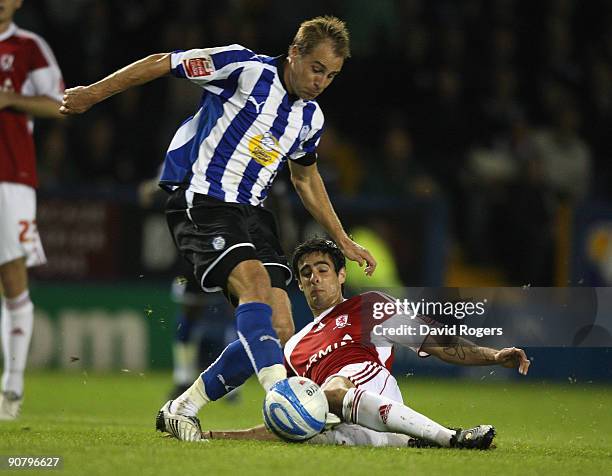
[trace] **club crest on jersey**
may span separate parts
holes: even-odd
[[[14,55],[10,54],[4,54],[0,56],[0,70],[6,72],[11,71],[14,61]]]
[[[189,77],[203,77],[208,76],[215,71],[214,64],[210,57],[200,57],[198,58],[192,58],[184,60],[183,63],[186,72]]]
[[[333,329],[338,329],[346,327],[351,325],[348,321],[348,317],[350,317],[346,314],[340,316],[336,318],[336,322],[335,320],[336,325]]]
[[[272,164],[279,158],[280,154],[278,141],[269,130],[266,133],[254,136],[249,142],[248,146],[252,159],[264,167]]]
[[[304,125],[301,129],[300,131],[299,138],[300,141],[304,141],[308,135],[311,129],[310,125]]]
[[[219,251],[225,248],[226,243],[224,238],[220,236],[216,236],[212,241],[212,245],[215,250]]]

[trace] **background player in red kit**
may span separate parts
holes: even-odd
[[[330,406],[330,411],[355,428],[338,428],[339,435],[327,435],[314,441],[321,443],[337,442],[352,438],[357,441],[373,441],[367,429],[385,433],[397,433],[426,440],[442,447],[488,448],[496,432],[491,425],[481,425],[468,430],[451,430],[406,406],[396,380],[390,373],[393,345],[402,345],[410,348],[423,357],[433,355],[449,363],[468,365],[500,365],[511,368],[517,367],[521,374],[527,374],[530,363],[523,350],[516,348],[494,349],[478,346],[462,338],[436,337],[386,335],[372,340],[373,326],[382,322],[384,326],[397,328],[403,323],[436,325],[434,320],[419,315],[413,319],[404,315],[390,316],[380,321],[373,319],[373,303],[394,301],[383,293],[369,292],[345,300],[342,294],[342,287],[346,279],[345,259],[335,244],[329,240],[313,239],[300,245],[295,251],[292,264],[300,286],[315,318],[288,341],[284,349],[286,364],[294,374],[310,378],[323,387]],[[223,438],[269,439],[262,428],[236,432],[210,432],[205,436]],[[393,445],[408,439],[395,439]]]
[[[50,48],[42,38],[35,34],[17,27],[13,22],[14,13],[22,5],[22,0],[0,0],[0,282],[2,290],[2,321],[1,326],[4,368],[0,398],[0,420],[15,419],[20,411],[24,388],[23,377],[33,325],[33,308],[28,289],[27,267],[44,264],[46,260],[36,225],[36,194],[37,180],[33,136],[33,117],[62,117],[59,112],[64,86],[60,70]]]

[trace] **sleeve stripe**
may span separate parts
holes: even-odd
[[[243,49],[239,50],[235,50],[223,51],[216,53],[210,55],[212,59],[216,69],[220,69],[231,63],[238,63],[247,61],[251,60],[256,61],[260,61],[253,52],[247,49]]]
[[[186,74],[184,67],[182,63],[179,63],[176,67],[172,69],[173,74],[178,77],[181,78],[185,78],[187,77]]]
[[[207,83],[217,80],[225,80],[231,72],[241,66],[246,62],[252,62],[263,64],[261,60],[256,54],[240,45],[234,44],[229,46],[173,51],[171,57],[171,71],[174,76],[191,80],[202,86]],[[189,71],[192,64],[195,70]]]
[[[313,154],[315,150],[323,131],[323,129],[319,129],[314,135],[314,136],[303,144],[303,150],[308,154]]]

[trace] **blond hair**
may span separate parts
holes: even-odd
[[[347,28],[345,22],[333,16],[320,16],[315,18],[302,22],[296,34],[290,47],[296,47],[301,55],[304,56],[308,54],[320,43],[327,40],[331,42],[335,54],[345,59],[350,57],[350,46],[349,33]]]

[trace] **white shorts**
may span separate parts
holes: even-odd
[[[337,372],[326,379],[324,384],[332,378],[336,376],[341,376],[347,378],[359,389],[373,392],[384,396],[398,402],[403,403],[402,395],[396,380],[386,368],[375,362],[364,362],[362,363],[350,364],[342,368]]]
[[[29,267],[41,265],[47,262],[36,224],[36,192],[32,187],[16,183],[0,182],[0,265],[4,264],[22,257],[26,257],[26,265]]]

